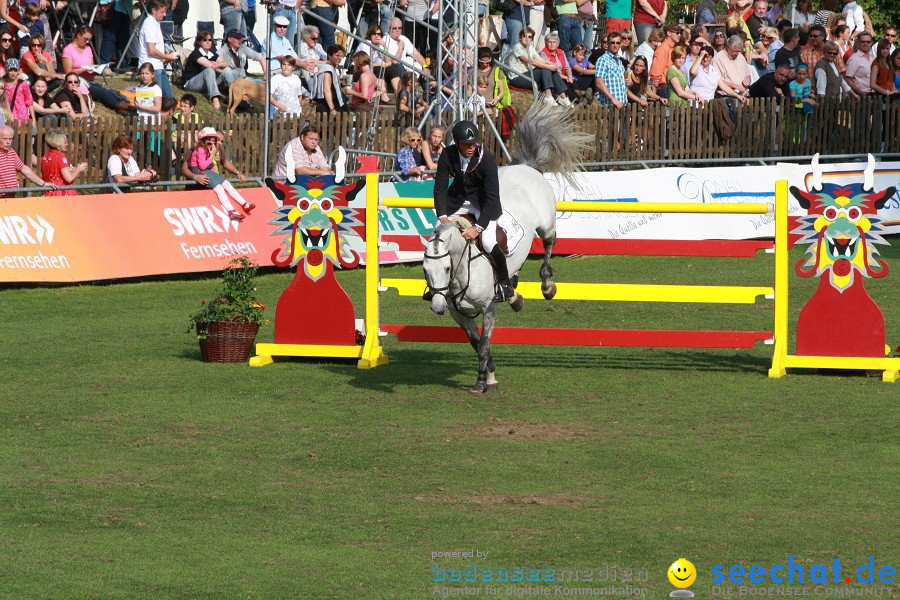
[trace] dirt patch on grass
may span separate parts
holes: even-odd
[[[589,503],[588,499],[580,496],[569,494],[512,495],[487,494],[489,495],[446,496],[438,495],[425,495],[415,496],[415,500],[421,502],[429,502],[438,504],[469,505],[488,507],[506,505],[565,506],[578,509],[588,508]]]
[[[567,440],[591,437],[592,432],[585,428],[571,427],[547,423],[513,420],[504,420],[496,419],[487,424],[471,426],[467,425],[453,427],[455,433],[474,433],[482,438],[503,439],[519,442],[533,442]]]

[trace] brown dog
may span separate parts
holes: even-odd
[[[265,82],[256,82],[249,79],[237,79],[229,86],[229,93],[228,110],[231,115],[234,115],[237,107],[243,99],[260,104],[265,104]]]

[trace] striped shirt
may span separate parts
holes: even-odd
[[[0,189],[7,189],[19,187],[18,173],[24,166],[24,164],[15,151],[11,149],[4,151],[0,150]],[[8,197],[9,195],[4,194],[3,197]]]

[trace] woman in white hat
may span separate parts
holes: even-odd
[[[192,153],[189,162],[191,172],[197,175],[202,175],[208,178],[208,183],[203,186],[211,189],[216,193],[223,209],[231,220],[240,221],[244,220],[245,216],[235,210],[229,199],[229,195],[241,206],[245,213],[249,214],[256,206],[251,203],[247,203],[227,179],[216,170],[216,166],[223,163],[224,159],[219,154],[217,131],[212,127],[204,127],[199,134],[199,143]],[[245,176],[235,169],[235,173],[242,182]]]

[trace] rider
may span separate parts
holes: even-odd
[[[498,168],[493,154],[479,144],[480,137],[477,125],[469,120],[461,120],[452,127],[453,143],[442,152],[438,161],[434,184],[435,209],[440,222],[449,224],[451,216],[472,215],[476,222],[462,231],[462,236],[467,240],[473,240],[481,235],[483,248],[490,256],[497,272],[498,286],[494,302],[508,301],[514,293],[510,283],[505,254],[497,243],[497,220],[502,214],[499,192]]]

